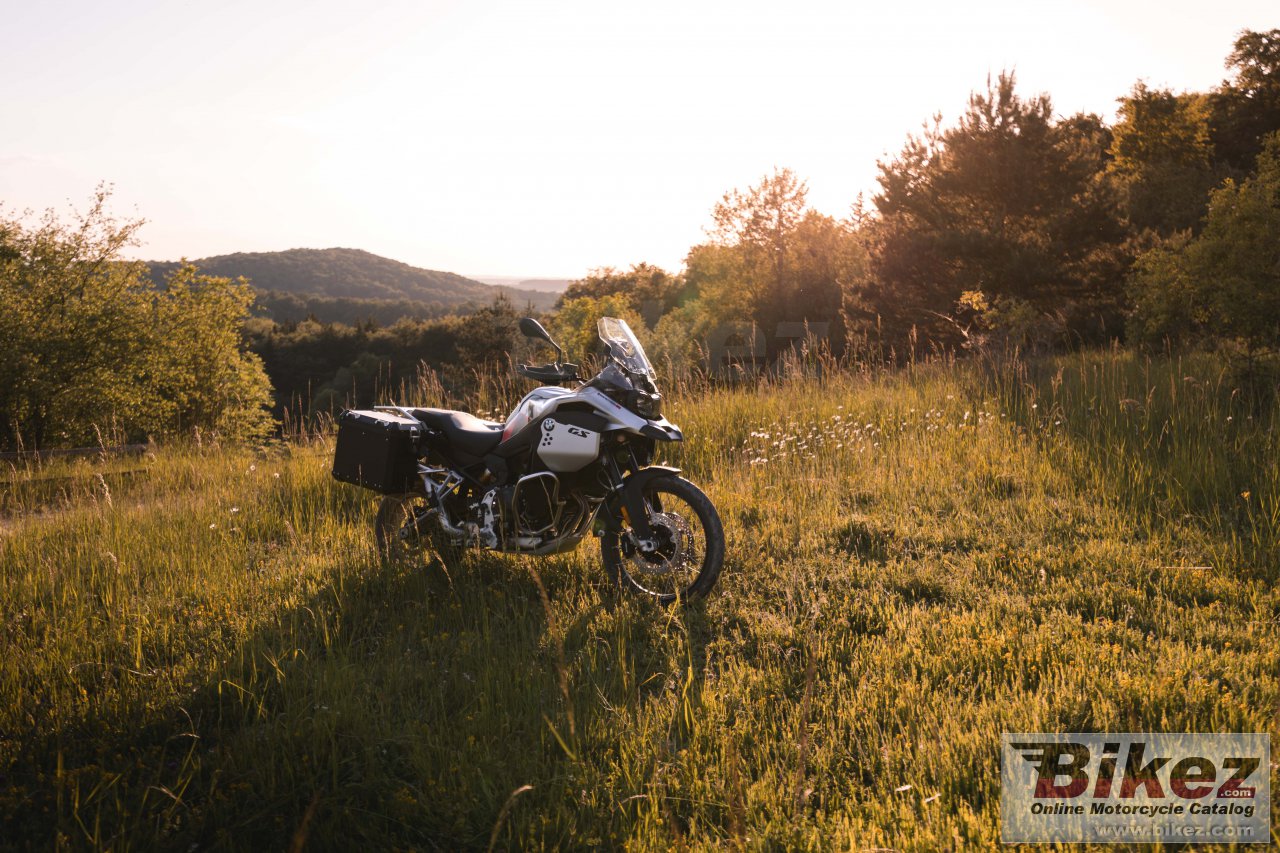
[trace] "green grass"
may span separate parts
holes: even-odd
[[[1279,406],[1234,392],[1213,359],[1158,363],[1110,352],[989,370],[966,364],[677,395],[668,412],[690,439],[668,455],[717,502],[729,540],[726,570],[715,598],[689,611],[663,610],[606,590],[594,542],[557,559],[483,558],[450,578],[437,564],[388,571],[377,564],[372,545],[373,495],[331,481],[327,443],[269,449],[168,448],[141,459],[16,468],[6,476],[0,544],[0,844],[16,847],[312,849],[633,848],[829,849],[991,847],[999,842],[999,736],[1002,731],[1280,731]]]

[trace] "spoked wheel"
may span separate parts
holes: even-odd
[[[647,552],[639,546],[629,524],[624,520],[621,534],[606,532],[601,539],[602,557],[611,581],[632,591],[649,596],[665,605],[680,599],[690,600],[706,596],[715,584],[722,567],[724,555],[724,534],[718,514],[709,498],[691,482],[677,476],[663,476],[651,480],[645,485],[643,495],[657,548]]]
[[[379,554],[383,560],[396,565],[409,565],[419,563],[434,552],[448,571],[459,565],[464,548],[449,542],[440,526],[435,509],[430,507],[423,496],[415,494],[385,496],[380,504],[375,522],[375,535]]]

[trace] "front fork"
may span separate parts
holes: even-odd
[[[621,537],[625,533],[629,535],[637,549],[643,553],[654,553],[659,546],[649,520],[649,513],[643,494],[645,485],[651,480],[659,477],[679,475],[679,469],[661,466],[635,467],[624,476],[615,459],[606,456],[604,467],[610,479],[612,491],[606,502],[607,511],[604,516],[606,530]],[[631,528],[629,532],[623,530],[623,521]]]

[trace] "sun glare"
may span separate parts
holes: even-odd
[[[1212,86],[1222,74],[1221,56],[1237,29],[1264,24],[1265,4],[1238,4],[1238,9],[1190,7],[1158,17],[1099,2],[1039,7],[999,0],[975,5],[930,2],[912,7],[803,2],[784,13],[764,3],[649,4],[631,10],[583,2],[541,4],[392,3],[357,17],[337,2],[259,7],[239,2],[200,12],[154,3],[109,10],[83,3],[72,17],[30,5],[0,38],[12,120],[0,145],[0,191],[9,206],[42,208],[80,199],[100,180],[114,181],[119,197],[148,219],[139,256],[161,258],[307,246],[356,246],[432,268],[517,275],[577,276],[591,267],[649,261],[678,270],[689,247],[701,240],[711,207],[727,189],[748,185],[776,166],[792,168],[809,182],[811,204],[829,215],[845,216],[858,194],[875,191],[876,161],[892,154],[933,115],[955,116],[990,73],[1015,68],[1025,92],[1050,91],[1060,111],[1112,114],[1115,102],[1139,77],[1178,89]]]

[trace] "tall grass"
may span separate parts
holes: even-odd
[[[1208,355],[1156,360],[1118,351],[1102,357],[1088,352],[1067,358],[1017,364],[1010,370],[990,372],[987,386],[1002,399],[1004,406],[1030,434],[1053,445],[1059,456],[1100,491],[1115,495],[1127,512],[1142,522],[1144,530],[1170,529],[1194,538],[1204,538],[1210,561],[1274,581],[1280,560],[1280,431],[1280,396],[1234,385],[1231,368]]]
[[[999,842],[999,732],[1053,730],[1279,731],[1276,404],[1245,400],[1211,359],[1151,362],[1119,352],[992,367],[920,364],[902,372],[806,370],[736,390],[689,376],[667,406],[690,440],[665,454],[714,497],[730,541],[719,595],[694,610],[663,610],[605,589],[596,548],[547,559],[483,558],[451,577],[435,564],[388,570],[374,558],[371,495],[331,481],[327,438],[255,450],[207,446],[160,448],[142,461],[33,463],[7,473],[0,544],[0,840],[10,847],[415,849],[553,848],[937,849]],[[471,402],[505,411],[522,389],[495,384]]]

